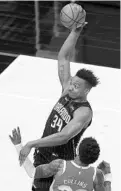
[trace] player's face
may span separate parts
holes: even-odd
[[[73,98],[75,98],[84,97],[87,89],[86,86],[86,81],[76,76],[75,76],[71,78],[68,91],[69,92],[69,96]]]

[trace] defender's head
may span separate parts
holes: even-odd
[[[78,70],[75,76],[71,78],[69,88],[69,96],[73,98],[86,97],[88,93],[92,87],[96,87],[98,85],[99,81],[99,80],[94,74],[91,70],[84,69],[80,69],[79,72]]]
[[[79,158],[82,163],[86,165],[88,165],[94,163],[98,158],[100,154],[100,149],[99,145],[95,139],[91,137],[87,137],[89,138],[84,138],[81,142],[78,149]]]

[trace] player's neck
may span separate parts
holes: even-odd
[[[83,167],[87,167],[88,165],[81,162],[78,155],[77,157],[76,155],[76,159],[75,157],[74,162],[78,165]]]
[[[77,102],[82,102],[80,103],[87,102],[87,98],[79,98],[78,97]]]
[[[87,97],[80,97],[76,98],[70,98],[76,101],[77,102],[83,102],[81,103],[86,102],[87,102]]]

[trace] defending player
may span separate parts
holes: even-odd
[[[94,138],[90,137],[83,139],[80,144],[78,150],[78,156],[76,156],[74,160],[66,161],[61,159],[57,159],[47,164],[39,165],[39,166],[35,168],[29,158],[26,158],[26,159],[23,165],[29,177],[36,179],[41,178],[46,178],[51,176],[55,176],[53,182],[50,187],[49,191],[92,191],[94,188],[94,191],[111,191],[111,173],[109,164],[103,161],[103,162],[99,164],[98,168],[94,168],[93,166],[89,165],[93,163],[98,159],[100,152],[100,148],[97,142]],[[19,153],[22,147],[20,130],[18,127],[17,131],[15,128],[12,132],[12,137],[10,134],[10,138],[12,142],[15,146],[19,155]]]
[[[32,148],[36,148],[34,155],[34,163],[35,167],[41,164],[47,163],[57,158],[60,158],[66,160],[73,160],[75,156],[75,149],[79,141],[81,136],[91,123],[93,114],[91,106],[87,100],[87,96],[90,90],[98,84],[98,78],[94,75],[92,71],[84,69],[79,70],[73,78],[70,73],[70,63],[71,55],[76,43],[81,31],[82,31],[84,25],[78,29],[72,29],[72,30],[63,45],[58,55],[58,72],[60,80],[62,87],[62,92],[61,96],[59,100],[54,107],[46,123],[44,131],[42,138],[37,140],[28,142],[23,148],[20,153],[20,161],[21,165],[30,152]],[[40,188],[39,191],[48,191],[49,186],[52,182],[53,178],[44,179],[36,180],[34,182],[35,187]],[[37,190],[34,187],[33,190]]]

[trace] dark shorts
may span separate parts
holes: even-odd
[[[32,191],[49,191],[49,189],[47,188],[36,188],[32,187]]]
[[[53,181],[53,177],[48,177],[50,178],[35,179],[34,180],[33,182],[32,191],[49,191],[49,189]]]
[[[38,153],[36,148],[34,155],[34,166],[37,167],[39,165],[45,164],[51,162],[51,161],[56,159],[54,155],[53,157],[51,150],[50,152],[46,152],[49,150],[44,149],[40,149],[43,151],[41,152],[39,151]],[[48,177],[50,178],[46,178],[34,179],[32,189],[32,191],[49,191],[51,185],[53,181],[53,177]]]
[[[45,188],[44,189],[40,188],[36,188],[32,187],[32,191],[49,191],[49,189]]]

